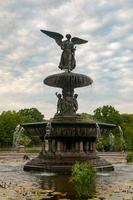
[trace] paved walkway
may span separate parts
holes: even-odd
[[[18,159],[23,159],[23,157],[25,154],[29,156],[29,158],[33,158],[37,156],[39,154],[37,153],[25,153],[11,152],[0,152],[0,160],[18,160],[16,159],[20,160]]]
[[[98,155],[103,158],[107,160],[109,162],[113,164],[120,163],[125,163],[126,161],[126,154],[128,153],[122,152],[98,152]]]

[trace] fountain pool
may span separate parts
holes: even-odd
[[[75,195],[74,188],[72,184],[69,180],[69,176],[67,175],[57,175],[53,173],[41,172],[27,172],[23,171],[23,165],[26,164],[23,161],[19,162],[4,162],[0,164],[0,181],[10,182],[14,184],[25,183],[32,183],[36,189],[37,188],[50,189],[62,192],[67,192],[69,198],[73,200]],[[112,200],[113,198],[113,193],[115,196],[116,200],[121,200],[124,194],[124,191],[128,190],[127,189],[127,187],[133,191],[133,165],[124,163],[120,164],[115,164],[114,166],[115,170],[107,173],[101,173],[97,172],[98,186],[98,195],[102,195],[106,197],[108,194],[108,200]],[[130,182],[131,183],[130,187],[126,184]],[[124,185],[125,183],[125,187],[124,189]],[[126,194],[124,195],[127,195],[127,191]],[[123,184],[123,186],[120,185]],[[109,194],[112,193],[112,195]]]

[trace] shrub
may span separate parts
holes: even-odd
[[[133,152],[129,152],[131,153],[128,153],[126,157],[127,163],[132,162],[133,162]]]
[[[30,137],[29,137],[26,135],[21,135],[19,142],[19,144],[21,144],[27,146],[31,141]]]
[[[96,192],[96,171],[94,167],[90,164],[86,162],[87,163],[75,163],[77,164],[73,165],[72,170],[72,175],[70,180],[74,183],[76,191],[79,197],[83,199],[84,198],[90,197],[94,196],[94,195]]]

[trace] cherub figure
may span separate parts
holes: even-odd
[[[74,111],[75,113],[78,109],[78,101],[77,100],[78,94],[74,94],[73,101],[74,107]]]
[[[56,92],[55,95],[56,95],[58,99],[57,106],[57,113],[55,114],[61,114],[62,112],[62,100],[63,102],[62,95],[61,94]]]
[[[77,37],[73,37],[72,39],[70,34],[67,34],[66,37],[67,39],[62,41],[63,37],[64,36],[59,33],[43,30],[40,31],[44,33],[55,40],[56,42],[61,48],[63,50],[60,61],[59,68],[62,70],[72,71],[76,66],[75,53],[76,47],[74,45],[80,44],[84,44],[84,43],[88,42],[88,41],[81,39]]]

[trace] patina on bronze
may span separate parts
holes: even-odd
[[[61,88],[62,92],[55,92],[57,99],[57,110],[53,118],[48,121],[50,122],[30,123],[22,125],[25,129],[30,134],[38,135],[42,141],[42,149],[38,157],[28,162],[24,167],[25,170],[41,170],[54,172],[59,173],[70,173],[72,165],[77,161],[80,162],[88,162],[93,164],[97,169],[108,170],[113,170],[113,166],[105,160],[98,157],[96,151],[96,144],[100,130],[100,134],[106,134],[106,135],[116,127],[115,125],[111,124],[96,123],[95,121],[87,121],[83,120],[81,116],[77,112],[79,106],[77,101],[78,95],[75,91],[75,88],[79,88],[88,86],[93,83],[92,79],[88,76],[81,74],[72,72],[76,66],[75,53],[76,48],[75,45],[78,44],[83,44],[88,41],[75,37],[71,39],[71,35],[67,33],[66,37],[67,39],[62,41],[63,37],[61,34],[54,32],[44,30],[40,30],[44,33],[55,40],[56,42],[61,48],[63,52],[62,53],[59,65],[59,68],[65,71],[60,73],[51,75],[44,79],[44,84],[52,87]]]
[[[66,40],[63,40],[62,42],[63,37],[64,36],[59,33],[45,30],[41,30],[43,33],[52,38],[56,41],[56,42],[61,48],[63,52],[62,53],[59,65],[59,68],[62,70],[72,71],[76,66],[75,53],[76,49],[75,45],[83,44],[88,42],[88,41],[81,39],[77,37],[73,37],[72,39],[70,34],[66,34]]]
[[[92,79],[87,76],[80,74],[73,73],[71,72],[76,66],[75,53],[76,49],[75,45],[87,43],[88,41],[75,37],[71,38],[71,34],[67,34],[66,37],[67,39],[62,41],[63,37],[64,36],[59,33],[45,30],[41,30],[43,33],[52,38],[56,41],[56,42],[61,48],[63,52],[62,53],[59,65],[60,70],[65,70],[65,72],[60,74],[55,74],[46,78],[44,81],[44,83],[50,86],[54,87],[58,87],[62,88],[62,94],[58,94],[58,96],[56,92],[56,95],[58,99],[57,107],[57,111],[56,115],[67,115],[65,116],[71,115],[75,115],[77,110],[78,110],[78,103],[77,99],[78,95],[74,93],[74,89],[80,87],[88,86],[88,85],[92,84]]]
[[[75,88],[84,87],[89,85],[93,82],[91,78],[85,75],[80,74],[71,72],[63,72],[63,73],[51,75],[44,79],[44,84],[49,85],[47,86],[57,87],[62,89],[62,94],[58,94],[58,96],[56,92],[56,95],[58,99],[57,107],[57,111],[56,115],[75,115],[78,109],[78,103],[77,99],[78,95],[73,93]],[[76,109],[75,107],[76,104]]]

